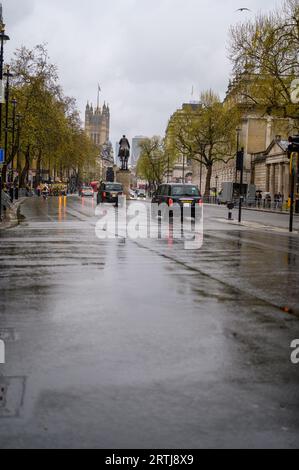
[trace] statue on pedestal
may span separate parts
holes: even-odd
[[[122,165],[121,170],[126,171],[128,170],[128,163],[130,156],[130,144],[128,140],[125,135],[124,135],[120,141],[119,144],[120,148],[119,149],[119,155],[118,155],[121,161]]]

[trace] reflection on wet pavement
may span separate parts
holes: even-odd
[[[298,447],[299,441],[299,369],[290,362],[290,342],[299,335],[298,318],[298,238],[236,227],[231,230],[220,222],[212,229],[207,208],[207,229],[202,250],[186,252],[181,241],[155,240],[98,240],[95,235],[94,201],[74,198],[43,201],[29,200],[22,208],[25,219],[18,228],[0,233],[1,253],[0,331],[17,339],[6,343],[7,364],[1,369],[3,383],[9,384],[11,405],[0,408],[0,447],[200,448],[207,447]],[[280,311],[282,304],[294,309],[294,316]]]

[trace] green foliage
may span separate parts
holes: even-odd
[[[166,144],[168,151],[174,153],[176,160],[180,155],[184,155],[187,159],[196,161],[203,165],[207,168],[206,194],[210,194],[210,182],[212,173],[212,169],[215,162],[222,161],[226,163],[231,159],[235,157],[236,128],[240,119],[240,115],[236,108],[231,108],[220,102],[220,98],[211,89],[201,94],[201,104],[197,106],[184,106],[183,109],[176,112],[170,120],[166,134]]]
[[[95,165],[97,150],[81,128],[79,113],[74,99],[64,96],[58,82],[57,68],[50,62],[45,46],[40,45],[31,50],[23,47],[15,52],[11,65],[11,70],[14,76],[11,93],[17,100],[17,112],[21,115],[20,138],[20,151],[21,157],[19,161],[20,185],[26,184],[25,178],[27,169],[35,165],[38,170],[42,167],[52,170],[54,167],[58,172],[71,171],[76,173],[82,171],[85,165]],[[10,143],[10,155],[7,160],[8,164],[19,150]]]
[[[299,77],[299,5],[298,0],[287,0],[282,9],[269,14],[261,14],[252,21],[239,24],[231,29],[230,36],[230,57],[234,67],[235,85],[239,96],[245,102],[257,105],[266,113],[299,120],[299,106],[292,98],[292,82]]]
[[[137,176],[149,182],[150,185],[155,188],[163,182],[163,178],[167,173],[173,163],[173,160],[170,155],[165,148],[164,141],[160,138],[155,136],[150,139],[145,139],[139,144],[141,151],[140,157],[137,166]]]

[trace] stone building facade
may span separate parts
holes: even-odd
[[[114,163],[112,147],[109,139],[110,133],[110,107],[104,103],[103,108],[98,105],[94,110],[92,104],[87,103],[85,114],[85,131],[91,140],[99,150],[98,157],[94,171],[94,177],[101,180],[106,178],[108,168],[113,167]]]
[[[196,165],[194,168],[193,162],[179,152],[177,150],[177,158],[174,164],[171,164],[171,166],[169,174],[165,176],[165,182],[168,180],[173,183],[192,182],[193,178],[193,172],[197,170]],[[192,114],[194,112],[198,111],[202,106],[200,102],[193,101],[189,103],[183,103],[182,107],[179,109],[170,117],[166,131],[166,146],[171,145],[172,133],[172,127],[177,119],[180,119],[180,115],[188,113]]]
[[[261,179],[255,180],[262,171],[266,172],[266,162],[261,160],[256,172],[254,170],[254,162],[256,158],[262,154],[266,155],[273,141],[279,136],[280,141],[287,140],[288,136],[293,134],[294,128],[294,122],[288,118],[282,118],[270,115],[250,101],[239,94],[237,85],[230,84],[224,102],[229,105],[238,107],[241,115],[239,130],[236,129],[236,142],[239,133],[239,148],[244,148],[244,184],[256,184],[263,191],[267,190],[266,178],[262,184]],[[227,164],[223,162],[219,162],[214,165],[211,183],[212,190],[216,189],[220,192],[223,182],[239,182],[239,176],[236,171],[236,160],[235,155]],[[203,188],[205,187],[206,175],[206,168],[199,169],[200,165],[195,162],[193,170],[194,182]],[[264,164],[264,170],[260,169]]]
[[[245,157],[244,164],[244,184],[255,184],[257,188],[263,191],[267,191],[266,179],[261,185],[261,179],[256,179],[261,172],[262,161],[257,172],[254,171],[255,159],[262,154],[266,155],[268,150],[275,139],[279,139],[281,141],[285,141],[292,132],[292,122],[288,119],[276,118],[266,115],[262,115],[257,111],[250,110],[246,111],[244,110],[240,126],[239,141],[240,148],[244,146],[244,153]],[[213,168],[213,173],[211,181],[211,188],[216,188],[219,192],[224,182],[238,182],[239,175],[236,174],[236,159],[232,158],[227,164],[220,162],[216,163]],[[196,180],[196,184],[200,185],[200,173],[199,164],[195,163],[193,173]],[[207,169],[203,168],[201,186],[205,187],[206,170]],[[237,131],[236,133],[236,141],[237,139]]]
[[[287,150],[289,142],[285,140],[281,140],[281,136],[277,136],[270,144],[266,151],[258,153],[253,156],[253,177],[257,190],[270,193],[272,201],[274,199],[274,195],[280,193],[284,196],[284,200],[288,199],[290,192],[290,163],[287,154]]]
[[[110,128],[110,111],[109,106],[104,103],[102,110],[98,105],[94,110],[92,104],[87,103],[85,114],[85,130],[87,134],[95,145],[99,147],[109,142]]]

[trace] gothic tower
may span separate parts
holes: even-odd
[[[87,134],[95,145],[99,147],[104,144],[109,142],[110,128],[110,112],[109,107],[104,103],[103,109],[98,105],[94,110],[92,104],[87,103],[85,113],[85,130]]]

